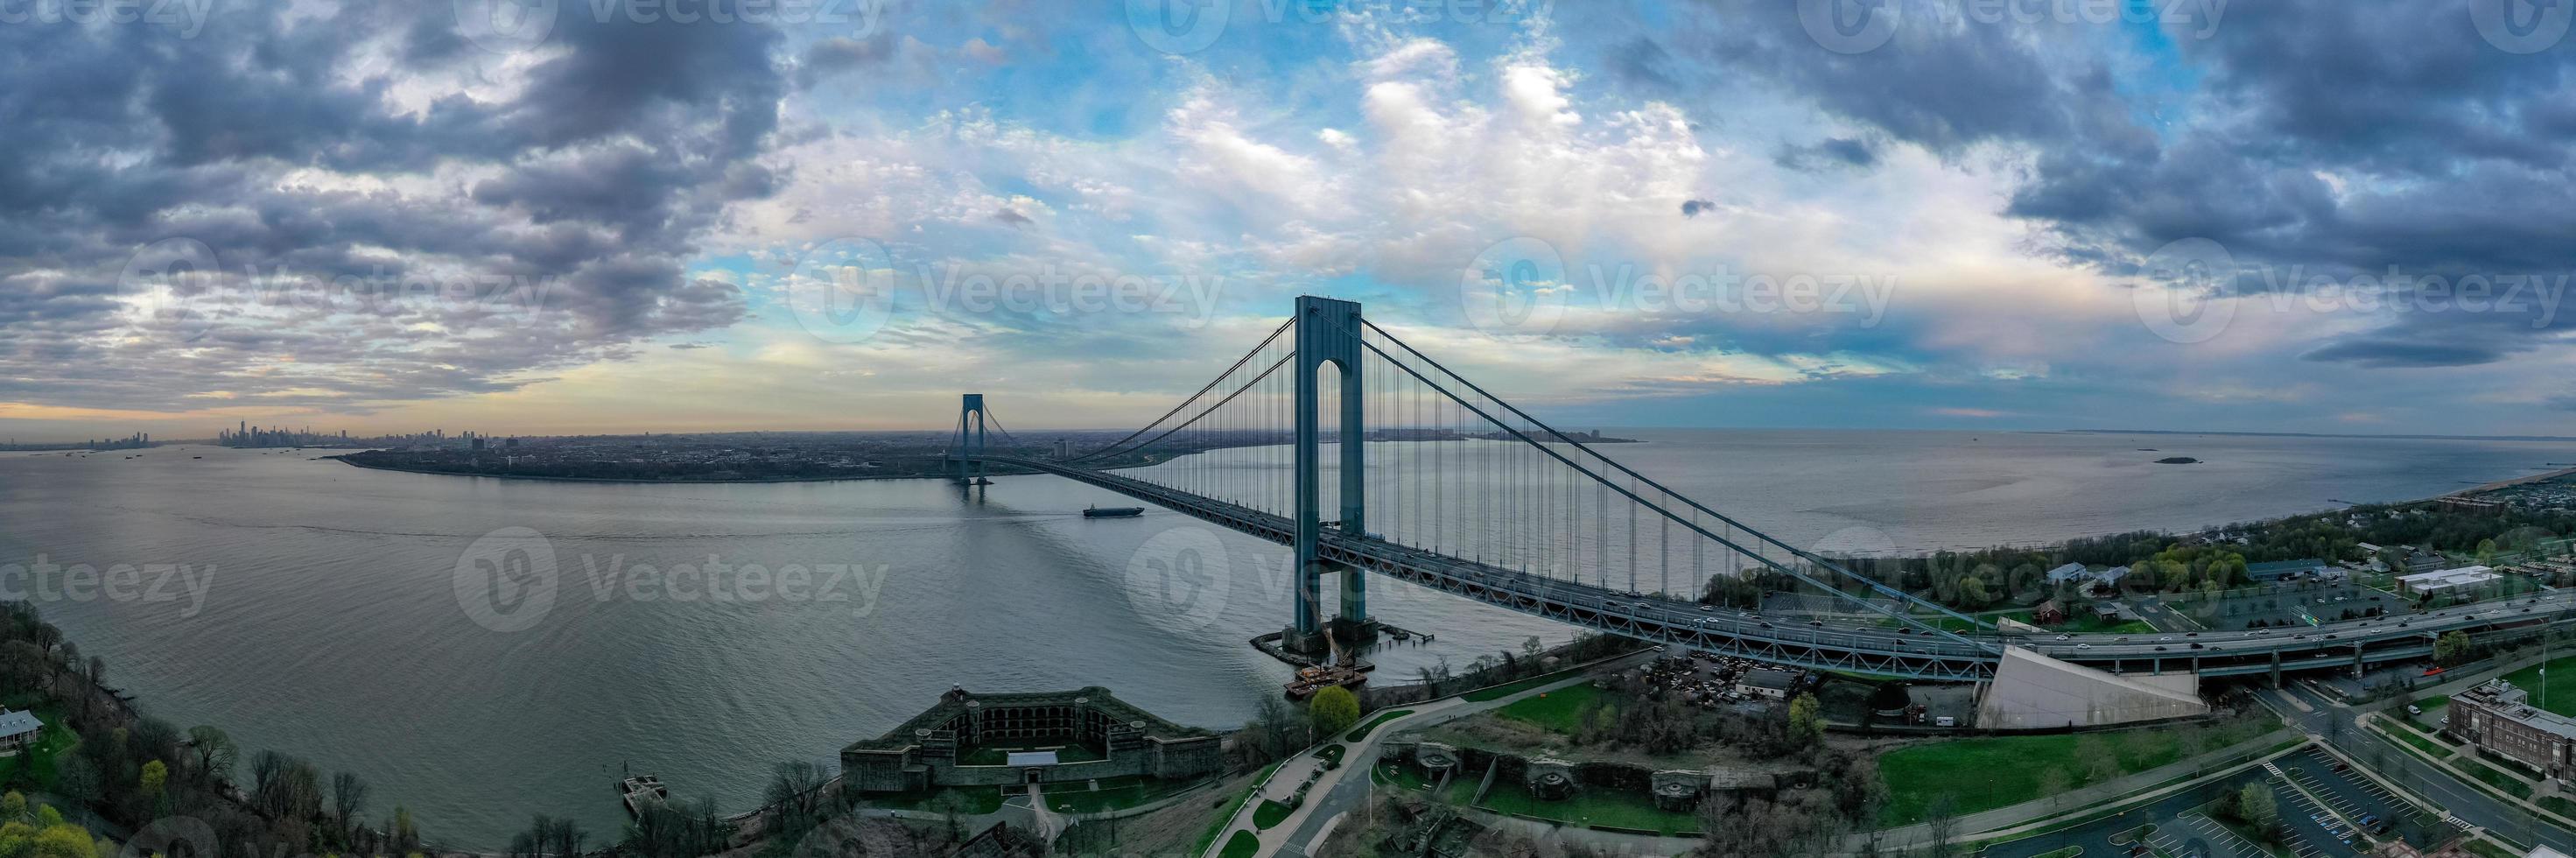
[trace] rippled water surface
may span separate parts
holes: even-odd
[[[622,764],[659,774],[683,796],[710,796],[730,811],[752,806],[767,768],[781,759],[831,760],[845,742],[887,729],[952,685],[1001,690],[1100,686],[1183,723],[1238,725],[1287,673],[1244,643],[1286,622],[1285,551],[1154,509],[1138,520],[1082,520],[1080,508],[1129,502],[1053,477],[999,478],[978,497],[932,481],[666,486],[511,481],[367,471],[297,453],[160,447],[140,457],[0,454],[0,572],[9,564],[189,564],[193,578],[146,573],[132,588],[33,591],[47,614],[151,712],[181,724],[219,724],[248,749],[277,748],[367,778],[379,817],[398,802],[451,845],[496,849],[532,813],[574,814],[599,838],[623,822],[610,786]],[[1854,551],[2021,542],[2144,527],[2181,528],[2448,491],[2576,460],[2576,444],[2335,438],[1823,431],[1612,430],[1650,442],[1607,449],[1679,490],[1796,544]],[[1375,658],[1398,675],[1444,657],[1457,664],[1534,636],[1561,642],[1571,629],[1378,580],[1370,581],[1374,613],[1401,626],[1438,632],[1437,645],[1385,647]],[[1222,585],[1199,593],[1167,593],[1152,573],[1172,562],[1204,562]],[[711,564],[738,568],[713,589],[697,574]],[[2169,454],[2204,459],[2199,465],[2152,465]]]

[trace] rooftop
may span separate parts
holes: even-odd
[[[40,719],[29,712],[21,710],[0,712],[0,738],[13,737],[38,731],[44,726]]]

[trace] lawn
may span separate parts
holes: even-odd
[[[55,781],[55,762],[60,756],[78,745],[78,735],[63,722],[59,712],[47,707],[36,710],[36,715],[44,724],[37,740],[20,753],[0,759],[0,784],[16,786],[23,782],[33,784],[37,789],[51,791]]]
[[[1220,854],[1220,858],[1253,858],[1259,852],[1260,842],[1256,836],[1250,832],[1237,831],[1233,837],[1229,838]]]
[[[1196,781],[1174,781],[1131,776],[1102,780],[1099,790],[1082,789],[1080,784],[1060,784],[1048,787],[1044,793],[1046,802],[1060,811],[1087,813],[1136,807],[1194,787]]]
[[[1561,734],[1572,734],[1577,730],[1584,711],[1599,702],[1604,693],[1588,684],[1584,684],[1550,691],[1514,702],[1495,711],[1498,716],[1533,724]]]
[[[1972,738],[1903,746],[1880,756],[1879,764],[1889,795],[1879,822],[1890,827],[1921,822],[1937,798],[1952,795],[1956,814],[1965,815],[2046,797],[2053,787],[2060,792],[2182,760],[2185,749],[2178,739],[2185,730],[2204,730],[2200,751],[2214,751],[2259,735],[2268,728],[2259,721],[2220,727],[2153,728],[2109,733]],[[2095,749],[2110,763],[2107,771],[2096,771],[2084,762]],[[2055,770],[2062,779],[2060,784],[2044,784],[2044,773]]]
[[[2532,705],[2562,715],[2576,715],[2576,655],[2526,667],[2505,676],[2505,680],[2529,693]],[[2542,670],[2547,667],[2560,668],[2549,674],[2545,688],[2542,682]],[[2426,707],[2428,714],[2432,714],[2432,707]]]
[[[2523,851],[2506,848],[2484,839],[2471,839],[2461,845],[2464,850],[2482,858],[2521,858]]]
[[[2484,764],[2462,758],[2451,763],[2455,768],[2489,785],[2520,798],[2528,799],[2533,795],[2533,789],[2530,784]]]
[[[1413,713],[1412,709],[1399,709],[1380,713],[1345,735],[1345,740],[1352,742],[1361,741],[1376,728],[1389,721]]]
[[[1003,802],[1003,797],[999,789],[994,787],[972,787],[908,793],[889,793],[868,795],[863,800],[866,805],[879,808],[924,811],[935,809],[935,799],[942,794],[953,794],[962,798],[956,809],[962,814],[988,814],[999,810]]]
[[[1574,677],[1574,673],[1567,671],[1532,677],[1504,684],[1467,692],[1460,697],[1470,702],[1489,702],[1540,686]]]
[[[2383,734],[2404,742],[2433,755],[2437,759],[2446,759],[2453,753],[2438,743],[2410,730],[2379,728]]]
[[[1276,826],[1285,820],[1294,811],[1290,806],[1271,800],[1263,799],[1260,805],[1255,809],[1252,820],[1258,830],[1267,830]]]
[[[1699,830],[1697,813],[1686,811],[1666,811],[1656,806],[1646,793],[1601,789],[1580,789],[1563,801],[1538,800],[1525,789],[1507,785],[1497,787],[1488,794],[1483,807],[1492,811],[1589,826],[1605,826],[1667,833]],[[1461,784],[1471,790],[1474,785],[1462,779]]]

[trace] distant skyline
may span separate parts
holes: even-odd
[[[464,4],[215,3],[183,21],[0,24],[9,71],[55,83],[0,93],[0,438],[208,437],[241,421],[376,434],[471,428],[503,434],[939,429],[971,390],[1015,422],[1132,428],[1187,394],[1275,325],[1297,293],[1342,296],[1467,375],[1560,425],[2011,430],[2120,429],[2500,436],[2576,435],[2576,326],[2558,304],[2576,268],[2576,44],[2480,29],[2481,1],[2130,4],[2157,14],[1980,17],[1973,4],[1915,1],[1851,35],[1806,15],[1835,2],[1493,3],[1405,21],[1401,4],[1350,4],[1333,15],[1247,0],[1177,30],[1119,4],[856,2],[848,16],[678,24],[616,4],[564,3],[543,26],[499,33]],[[818,307],[838,278],[891,292],[890,303]],[[1496,291],[1538,303],[1529,317],[1493,307]]]

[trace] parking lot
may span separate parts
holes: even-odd
[[[2197,813],[2189,813],[2160,828],[2148,841],[2153,848],[2164,854],[2184,858],[2259,858],[2266,854],[2259,846],[2207,816]]]
[[[2083,856],[2128,856],[2140,842],[2128,835],[2145,826],[2154,827],[2142,837],[2143,844],[2168,855],[2204,858],[2259,858],[2265,854],[2254,844],[2194,810],[2225,792],[2241,788],[2244,783],[2270,779],[2272,775],[2258,768],[2248,768],[2213,783],[2183,791],[2121,814],[2071,828],[1989,846],[1982,854],[1986,858],[2032,858],[2072,846],[2081,848]]]
[[[2320,748],[2311,748],[2279,761],[2287,777],[2346,819],[2358,822],[2369,817],[2372,836],[2383,840],[2394,836],[2423,849],[2455,832],[2447,830],[2437,816],[2401,798],[2357,771],[2337,768],[2343,763]]]
[[[2273,785],[2282,826],[2287,832],[2286,843],[2299,858],[2322,858],[2350,855],[2366,850],[2368,840],[2329,813],[2325,807],[2291,785],[2292,778],[2278,765],[2267,765],[2267,770],[2273,772]]]

